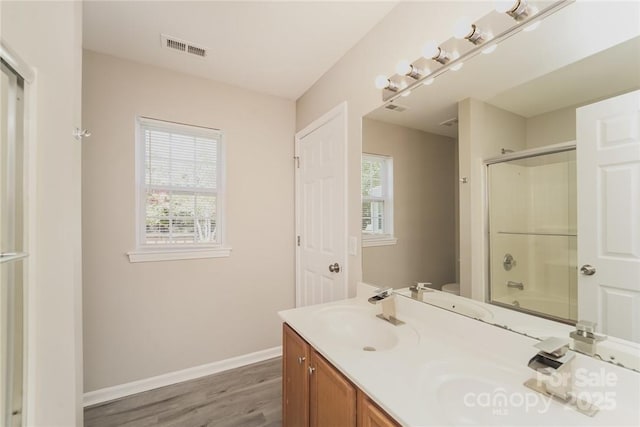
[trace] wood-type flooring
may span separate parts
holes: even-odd
[[[160,388],[85,408],[84,413],[85,427],[141,427],[145,426],[180,427],[278,427],[282,425],[281,402],[282,361],[280,357],[266,361],[181,383]]]

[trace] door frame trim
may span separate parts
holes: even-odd
[[[345,258],[343,263],[342,270],[345,278],[344,297],[346,298],[348,294],[349,262],[348,249],[348,173],[348,161],[347,157],[348,151],[348,114],[347,101],[343,101],[335,107],[313,121],[295,134],[294,157],[294,161],[299,159],[300,151],[300,141],[305,137],[338,116],[342,115],[344,130],[343,146],[344,190],[344,242],[343,240]],[[294,200],[295,232],[294,236],[295,254],[295,307],[301,307],[301,247],[297,243],[297,236],[302,236],[302,231],[300,213],[301,194],[300,177],[300,168],[294,166]]]

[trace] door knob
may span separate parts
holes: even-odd
[[[312,375],[315,370],[315,367],[309,366],[308,369],[309,375]]]
[[[301,365],[306,359],[307,358],[303,356],[299,356],[298,359],[297,358],[299,364]]]
[[[594,275],[596,272],[596,268],[590,265],[586,264],[580,268],[580,270],[581,274],[589,276]]]
[[[337,262],[333,264],[330,264],[329,267],[329,271],[333,273],[338,273],[340,270],[340,266]]]

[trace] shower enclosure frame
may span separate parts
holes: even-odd
[[[36,240],[31,228],[35,215],[35,203],[29,200],[28,194],[35,194],[36,170],[36,151],[35,142],[36,120],[35,116],[37,87],[36,74],[32,67],[26,62],[2,40],[0,40],[0,61],[2,62],[3,72],[13,73],[21,83],[19,93],[20,120],[15,122],[15,135],[20,139],[13,142],[21,144],[20,173],[21,212],[20,219],[22,226],[20,230],[22,245],[20,252],[0,254],[0,263],[5,264],[20,262],[22,271],[21,332],[22,340],[20,360],[21,371],[20,378],[21,387],[19,412],[8,413],[8,418],[2,422],[11,422],[13,426],[17,422],[21,425],[29,425],[33,423],[34,415],[34,405],[29,404],[35,400],[34,365],[33,354],[28,350],[34,347],[34,334],[31,333],[35,319],[31,309],[35,298],[33,289],[34,265],[30,260],[29,253],[34,246]],[[9,394],[3,397],[8,398]]]
[[[485,190],[484,201],[485,249],[485,261],[486,271],[485,282],[487,285],[485,289],[485,302],[490,304],[546,319],[568,324],[573,326],[576,322],[571,320],[511,305],[492,300],[491,289],[491,249],[490,206],[489,169],[491,165],[517,160],[531,158],[576,150],[577,146],[576,141],[575,140],[531,149],[527,149],[515,152],[508,152],[502,155],[483,160],[484,186]]]

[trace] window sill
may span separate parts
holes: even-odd
[[[182,260],[212,258],[225,257],[229,257],[232,249],[229,247],[214,247],[212,248],[180,248],[144,249],[133,251],[127,253],[130,263],[165,261]]]
[[[362,237],[362,247],[373,247],[382,246],[395,245],[397,242],[397,238],[389,236],[373,236],[369,237]]]

